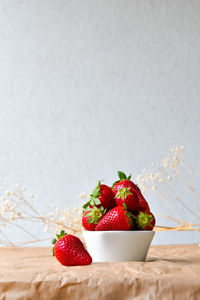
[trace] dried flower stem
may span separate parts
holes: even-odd
[[[169,202],[166,197],[169,195],[171,200],[171,196],[178,202],[192,215],[196,218],[200,220],[200,207],[198,199],[196,193],[194,185],[195,185],[194,174],[192,168],[187,166],[185,163],[185,155],[183,146],[179,147],[175,146],[177,147],[173,147],[163,160],[162,165],[157,167],[158,171],[153,173],[152,172],[150,167],[150,171],[145,169],[142,174],[137,177],[137,182],[142,188],[143,192],[147,192],[151,191],[156,192],[160,195],[160,199],[166,204],[175,217],[167,216],[161,216],[170,219],[181,225],[174,228],[173,226],[174,230],[195,230],[199,231],[199,228],[194,228],[194,223],[182,220],[174,208]],[[188,206],[178,195],[176,191],[170,181],[176,179],[192,192],[192,196],[195,202],[195,206],[197,207],[197,211],[192,209],[192,207]],[[185,175],[190,177],[191,185],[186,179]],[[185,174],[180,170],[179,166],[187,173]],[[195,225],[199,227],[199,224]]]
[[[175,199],[184,207],[192,214],[198,218],[199,220],[200,218],[200,216],[198,215],[188,206],[180,199],[172,187],[172,185],[164,181],[164,182],[172,193]]]
[[[174,215],[175,217],[176,215],[176,219],[173,219],[177,222],[181,224],[183,224],[183,222],[184,222],[176,211],[171,204],[167,201],[162,192],[160,189],[157,189],[157,191],[160,195],[160,199],[167,205]]]

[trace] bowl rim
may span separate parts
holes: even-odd
[[[82,230],[83,233],[87,232],[88,233],[94,234],[107,233],[113,233],[117,234],[115,233],[121,234],[123,233],[134,234],[132,233],[136,234],[151,233],[155,233],[155,231],[153,230],[136,230],[138,231],[130,230],[127,231],[123,230],[117,230],[119,231],[115,230],[111,231],[112,230],[107,231],[109,230],[105,231],[96,231]]]

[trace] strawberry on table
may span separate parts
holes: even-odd
[[[136,217],[135,222],[137,229],[142,230],[153,230],[153,229],[155,225],[155,218],[153,214],[149,211],[145,211],[147,212],[140,212],[134,217]]]
[[[90,207],[94,206],[98,207],[102,206],[106,209],[110,209],[114,207],[115,206],[115,202],[113,192],[111,188],[106,185],[100,183],[102,182],[100,180],[90,196],[90,200],[82,206],[85,210],[88,206]]]
[[[68,234],[63,230],[60,232],[61,233],[56,235],[58,239],[53,239],[52,242],[53,246],[54,244],[53,250],[53,254],[57,259],[60,263],[66,266],[84,265],[88,265],[92,263],[92,258],[84,247],[84,246],[80,239],[74,235]]]
[[[133,225],[132,219],[132,215],[131,213],[127,211],[127,208],[125,204],[123,206],[119,206],[115,207],[108,212],[106,214],[98,223],[96,226],[95,230],[97,231],[118,230],[131,230],[131,229]]]
[[[82,216],[82,224],[85,229],[89,231],[94,231],[96,226],[96,225],[99,221],[104,215],[106,213],[106,209],[102,208],[104,207],[102,206],[99,208],[95,206],[91,207],[88,207],[84,212]]]

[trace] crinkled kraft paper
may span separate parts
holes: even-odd
[[[197,245],[185,245],[171,246],[153,246],[150,248],[146,262],[97,263],[87,266],[66,267],[59,264],[55,257],[51,255],[51,248],[38,247],[26,248],[0,248],[0,299],[7,299],[11,300],[20,299],[42,299],[46,300],[53,299],[70,299],[74,300],[85,299],[114,300],[121,299],[125,300],[132,299],[152,300],[165,299],[197,300],[200,299],[200,247]]]

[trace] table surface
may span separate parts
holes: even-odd
[[[148,255],[146,262],[95,263],[88,266],[81,266],[67,267],[60,265],[56,259],[51,253],[51,248],[47,247],[15,248],[10,248],[6,247],[0,248],[0,291],[1,299],[59,299],[70,299],[74,300],[85,299],[114,300],[121,299],[125,300],[132,299],[157,299],[170,299],[192,300],[200,299],[200,246],[196,245],[170,245],[168,246],[151,246]]]

